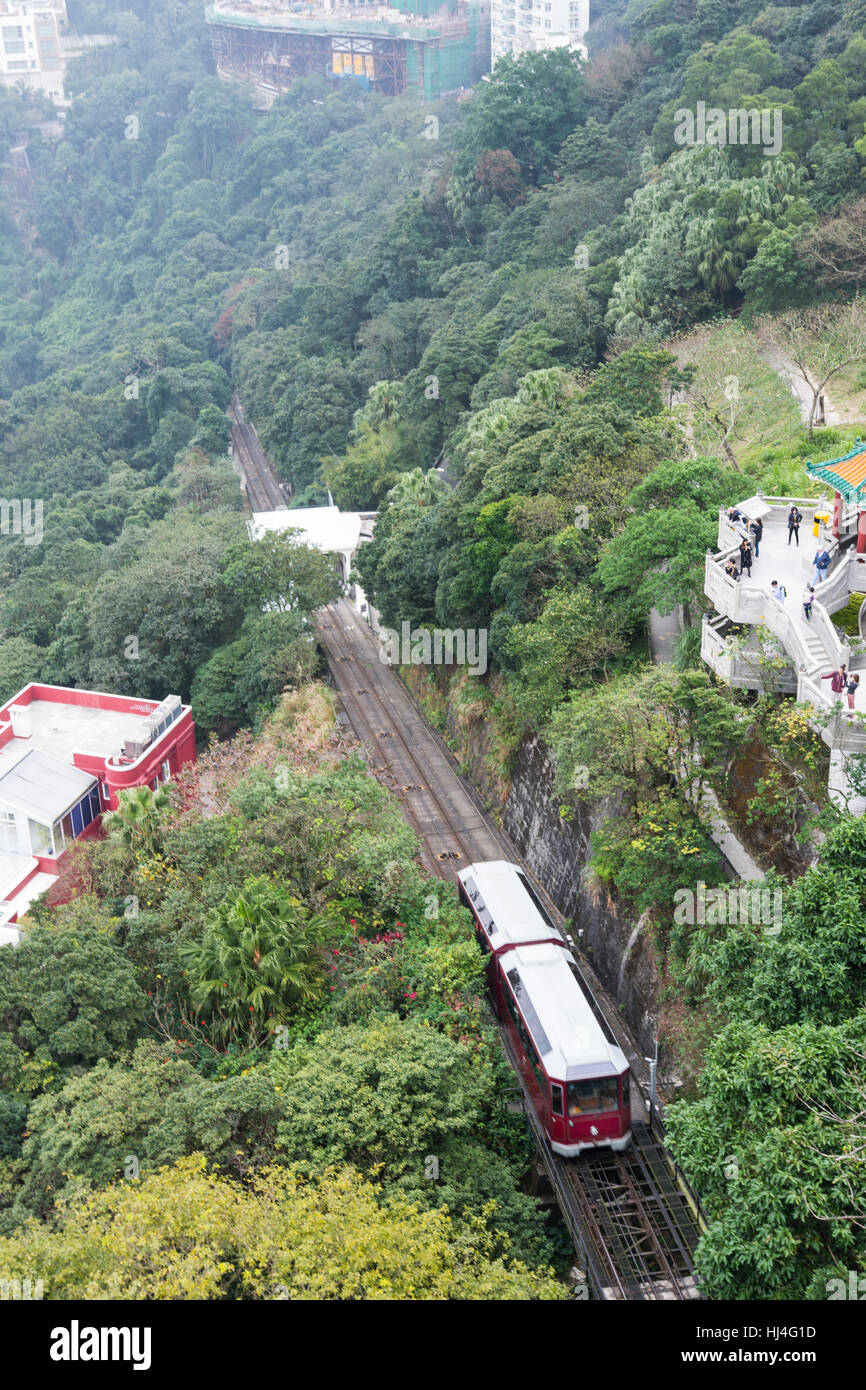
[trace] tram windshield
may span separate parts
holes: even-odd
[[[619,1077],[569,1082],[566,1085],[568,1114],[573,1116],[617,1110]]]

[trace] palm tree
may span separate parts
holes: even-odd
[[[202,940],[180,946],[180,954],[186,967],[191,1001],[200,1014],[210,1014],[212,1031],[225,1042],[246,1037],[253,1046],[260,1042],[276,1024],[321,996],[325,973],[323,941],[325,924],[322,918],[306,918],[299,903],[266,877],[250,878],[211,913]]]
[[[129,850],[152,853],[159,847],[163,818],[171,803],[168,792],[162,786],[155,792],[147,785],[119,791],[117,810],[108,812],[103,817],[103,826],[110,838],[120,843]]]
[[[414,505],[424,507],[434,504],[442,499],[444,488],[442,481],[432,469],[425,474],[419,466],[403,475],[387,494],[386,500],[394,506]]]

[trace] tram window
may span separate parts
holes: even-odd
[[[538,1053],[522,1017],[516,1007],[510,994],[506,994],[506,1002],[525,1054],[530,1063],[540,1087],[544,1093],[547,1081]]]
[[[619,1104],[619,1079],[615,1077],[584,1081],[568,1082],[566,1086],[569,1116],[574,1116],[616,1110]]]
[[[491,949],[486,937],[480,927],[476,926],[476,938],[481,951],[485,954],[489,954]]]
[[[622,1079],[622,1104],[626,1109],[629,1105],[630,1096],[629,1085],[629,1076],[627,1073]]]
[[[563,1096],[561,1087],[554,1084],[551,1089],[552,1097],[552,1110],[554,1115],[562,1116],[563,1112]]]

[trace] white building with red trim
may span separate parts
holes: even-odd
[[[64,854],[74,840],[93,834],[105,810],[117,808],[120,790],[146,785],[155,789],[196,758],[195,729],[190,708],[175,695],[159,701],[31,683],[0,708],[0,944],[18,941],[14,924],[30,903],[59,875]]]

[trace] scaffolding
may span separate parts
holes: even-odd
[[[393,7],[325,9],[304,13],[257,9],[238,3],[209,6],[206,17],[211,30],[214,59],[218,76],[246,82],[272,97],[283,93],[300,77],[317,75],[336,80],[352,79],[392,97],[406,92],[430,101],[474,82],[489,68],[489,29],[478,23],[482,12],[476,0],[449,0],[402,0],[416,9],[407,14]]]

